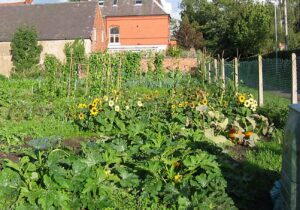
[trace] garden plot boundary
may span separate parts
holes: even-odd
[[[289,100],[291,104],[297,104],[300,99],[300,50],[296,50],[279,54],[275,56],[273,54],[253,56],[253,57],[242,59],[235,58],[231,61],[227,61],[224,59],[215,59],[207,62],[204,69],[208,79],[207,78],[208,83],[215,82],[220,82],[224,88],[232,81],[236,88],[243,87],[256,91],[259,99],[259,105],[262,106],[265,104],[265,95],[269,95],[274,96],[274,102],[278,98]]]

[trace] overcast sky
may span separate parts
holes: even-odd
[[[171,14],[172,17],[177,19],[181,19],[180,18],[179,11],[180,13],[178,6],[179,8],[179,2],[182,0],[161,0],[164,6],[166,11]],[[34,3],[50,3],[63,2],[68,0],[34,0]],[[23,0],[0,0],[0,2],[12,2],[21,1]]]

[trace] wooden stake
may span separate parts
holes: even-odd
[[[218,64],[217,59],[214,59],[214,64],[215,76],[214,81],[217,82],[218,80]]]
[[[208,83],[211,84],[211,63],[208,63]]]
[[[221,60],[221,74],[222,88],[225,89],[225,62],[223,57]]]
[[[258,57],[258,71],[259,81],[259,85],[258,83],[259,87],[257,88],[259,88],[258,92],[259,98],[258,97],[259,101],[259,106],[263,106],[264,102],[263,87],[263,72],[262,57],[260,54]]]
[[[292,53],[292,104],[297,104],[298,102],[297,83],[297,65],[296,54],[294,53]]]
[[[236,57],[234,60],[234,78],[236,91],[238,88],[238,82],[239,84],[238,79],[239,81],[238,74],[238,60]]]

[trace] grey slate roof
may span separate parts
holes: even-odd
[[[116,17],[121,16],[139,16],[160,15],[167,15],[167,13],[156,3],[152,0],[143,0],[143,3],[140,5],[136,5],[134,4],[135,0],[118,0],[117,5],[118,6],[113,6],[113,0],[104,0],[104,6],[100,7],[103,16],[111,17],[114,16]],[[160,0],[156,1],[160,4]]]
[[[91,38],[94,22],[96,9],[98,8],[97,2],[80,2],[76,3],[66,3],[50,4],[30,5],[8,6],[0,6],[0,42],[11,41],[11,40],[14,33],[18,27],[26,25],[35,27],[38,33],[39,40],[63,40],[68,39],[72,40],[78,38]]]

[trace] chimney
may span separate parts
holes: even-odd
[[[25,0],[25,4],[32,4],[33,0]]]

